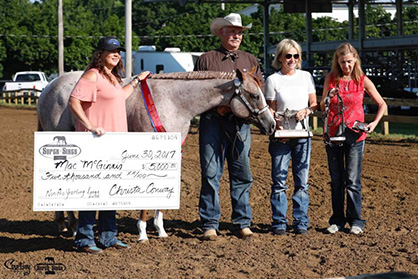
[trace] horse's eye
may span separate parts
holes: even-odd
[[[256,101],[259,101],[260,97],[259,95],[251,94],[251,98]]]

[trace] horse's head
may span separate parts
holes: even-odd
[[[248,72],[242,72],[237,70],[235,80],[234,78],[235,93],[230,103],[231,110],[238,117],[248,120],[253,124],[260,128],[262,133],[271,134],[275,131],[276,122],[273,117],[265,100],[264,95],[260,87],[260,81],[254,76],[255,67]]]

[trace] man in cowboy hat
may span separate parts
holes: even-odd
[[[253,234],[250,229],[252,214],[249,202],[249,193],[252,183],[252,176],[250,168],[249,159],[251,136],[249,124],[245,124],[240,120],[234,117],[228,107],[220,107],[216,109],[203,113],[200,118],[199,133],[200,158],[201,166],[201,189],[199,207],[199,212],[204,233],[203,240],[215,240],[219,229],[220,207],[218,192],[221,177],[223,172],[225,157],[228,163],[230,186],[230,192],[232,203],[232,222],[238,237],[245,239]],[[221,38],[221,45],[218,49],[205,53],[198,58],[194,71],[214,71],[233,72],[238,69],[244,72],[256,67],[256,77],[263,83],[263,79],[258,61],[252,54],[239,50],[243,35],[243,31],[249,29],[252,25],[242,26],[241,15],[232,13],[225,17],[214,19],[210,27],[212,33]]]

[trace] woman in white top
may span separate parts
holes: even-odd
[[[277,119],[277,129],[296,130],[308,128],[308,116],[314,113],[318,106],[316,98],[315,87],[312,76],[309,72],[300,70],[302,62],[300,45],[296,41],[289,39],[284,39],[277,46],[273,67],[280,70],[266,78],[266,100]],[[286,215],[287,209],[287,200],[286,191],[288,187],[286,183],[290,159],[292,159],[292,170],[294,179],[293,208],[293,228],[295,234],[306,234],[309,222],[307,214],[309,201],[308,190],[308,177],[311,148],[311,141],[309,137],[303,138],[277,139],[271,136],[269,150],[272,160],[272,190],[270,199],[272,208],[272,224],[273,234],[280,235],[286,235],[287,223]],[[283,117],[277,116],[283,113],[286,109],[296,111],[295,117],[285,121]]]

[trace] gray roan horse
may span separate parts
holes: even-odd
[[[258,82],[252,71],[246,72],[239,71],[235,73],[215,72],[190,72],[159,74],[153,74],[148,80],[148,84],[151,90],[155,105],[165,129],[169,132],[181,132],[183,141],[189,130],[191,120],[196,116],[218,106],[229,106],[234,114],[239,117],[247,120],[259,127],[264,134],[272,134],[275,129],[275,121],[269,110]],[[69,72],[55,79],[45,88],[40,97],[37,110],[39,131],[75,131],[75,120],[68,106],[71,91],[83,72]],[[139,89],[136,89],[126,101],[129,132],[154,132],[153,128],[147,112]],[[55,220],[58,224],[59,233],[67,231],[64,221],[64,212],[55,212]],[[77,221],[73,212],[68,212],[68,227],[75,234]],[[131,81],[125,80],[124,85]]]

